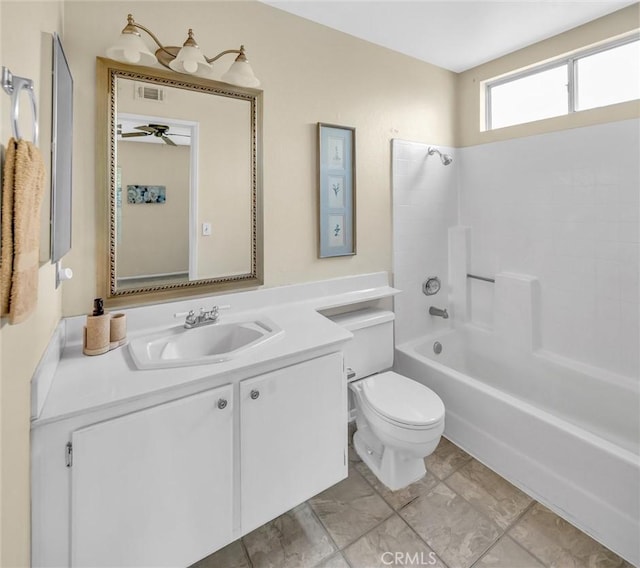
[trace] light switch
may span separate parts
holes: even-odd
[[[202,224],[202,235],[205,236],[211,236],[212,231],[212,227],[210,222],[206,222]]]

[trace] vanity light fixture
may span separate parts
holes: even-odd
[[[244,87],[257,87],[261,83],[255,76],[246,56],[244,48],[225,50],[210,58],[206,57],[201,51],[195,40],[192,29],[188,30],[188,36],[182,47],[172,46],[163,46],[156,36],[146,27],[136,22],[131,14],[128,14],[128,21],[117,42],[107,50],[107,57],[121,62],[151,66],[157,62],[177,72],[202,76],[207,76],[211,71],[213,62],[225,55],[233,53],[238,54],[234,62],[226,73],[222,75],[221,80],[228,83]],[[146,32],[159,47],[154,54],[150,52],[142,39],[138,30]]]

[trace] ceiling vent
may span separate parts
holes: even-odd
[[[166,92],[163,88],[143,83],[135,83],[134,98],[157,102],[166,102]]]

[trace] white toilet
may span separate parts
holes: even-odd
[[[332,320],[352,332],[355,338],[344,347],[344,356],[351,394],[350,409],[355,415],[357,430],[354,436],[354,446],[359,456],[384,485],[393,490],[398,490],[422,478],[426,472],[424,458],[433,452],[437,446],[444,429],[445,406],[437,394],[422,384],[391,371],[384,371],[392,366],[394,353],[393,332],[394,313],[378,309],[365,309],[331,317]]]

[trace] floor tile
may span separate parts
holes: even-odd
[[[486,517],[473,508],[470,504],[441,482],[431,492],[418,498],[401,510],[400,514],[416,531],[448,566],[458,568],[468,568],[478,559],[501,534],[500,529]]]
[[[507,536],[503,536],[472,568],[544,568],[544,565],[524,549]]]
[[[428,472],[422,479],[400,490],[394,491],[388,488],[375,476],[364,462],[356,463],[355,467],[363,476],[385,500],[388,503],[397,511],[415,499],[419,496],[428,492],[436,486],[439,482],[437,478]]]
[[[237,540],[202,560],[192,565],[191,568],[251,568],[243,546],[241,540]]]
[[[348,447],[348,453],[349,465],[351,466],[356,464],[361,463],[361,459],[358,455],[355,449],[350,445]]]
[[[351,543],[391,515],[393,511],[356,470],[352,467],[347,478],[308,501],[340,549]]]
[[[476,460],[472,459],[446,479],[446,483],[455,491],[475,506],[484,514],[496,523],[502,529],[508,528],[527,507],[533,502],[531,498],[497,474]]]
[[[313,566],[334,553],[336,549],[325,529],[313,513],[307,503],[299,506],[248,534],[243,539],[253,568],[296,568]]]
[[[510,536],[517,542],[547,565],[565,568],[579,568],[583,567],[594,568],[629,568],[631,565],[561,518],[537,502],[509,532]]]
[[[337,553],[319,564],[314,568],[350,568],[348,564],[344,558],[341,553]],[[307,568],[305,567],[299,567],[302,568]]]
[[[443,564],[436,555],[406,524],[399,516],[395,515],[359,539],[343,551],[352,568],[367,568],[387,566],[403,566],[407,565],[430,566],[437,568],[443,568]]]
[[[444,479],[472,458],[471,456],[445,438],[443,436],[437,448],[431,455],[427,457],[425,463],[428,471],[435,475],[440,479]]]

